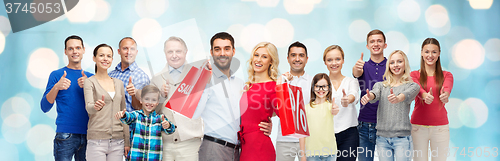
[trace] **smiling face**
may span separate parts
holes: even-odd
[[[325,99],[329,91],[330,86],[329,85],[326,79],[320,79],[314,86],[314,93],[316,94],[316,98],[319,99]]]
[[[130,64],[134,62],[138,52],[136,44],[132,39],[123,39],[119,47],[118,52],[120,55],[122,64]]]
[[[390,70],[394,76],[402,76],[405,72],[405,60],[403,56],[401,54],[397,53],[391,56],[389,61],[390,67],[389,65]]]
[[[111,48],[107,47],[101,47],[97,50],[97,54],[93,57],[93,61],[95,62],[98,69],[102,69],[106,70],[110,67],[113,60],[113,53]]]
[[[331,73],[340,73],[344,63],[344,59],[342,58],[342,54],[340,50],[338,49],[333,49],[326,54],[325,60],[325,64],[330,72]]]
[[[301,72],[303,71],[308,59],[305,49],[301,47],[291,47],[287,58],[289,65],[290,63],[290,68],[292,71]]]
[[[270,66],[272,62],[271,56],[269,54],[266,48],[262,47],[262,48],[257,49],[254,54],[252,60],[252,65],[255,73],[268,72]]]
[[[211,50],[211,54],[214,60],[214,64],[221,70],[228,70],[230,66],[232,58],[235,54],[235,50],[231,44],[231,41],[227,39],[221,39],[219,38],[214,40],[213,44],[213,48]]]
[[[146,94],[142,97],[140,103],[141,101],[143,111],[144,111],[149,114],[150,113],[154,111],[156,107],[159,103],[159,93],[151,92]]]
[[[437,64],[436,63],[440,55],[440,50],[438,46],[434,44],[426,44],[422,49],[421,54],[423,61],[424,59],[425,64],[429,66],[433,66]]]
[[[182,66],[185,62],[186,58],[187,50],[179,41],[175,40],[170,40],[165,43],[164,51],[165,53],[168,65],[169,65],[176,69]]]
[[[77,39],[69,39],[66,43],[66,48],[64,51],[66,56],[67,56],[70,63],[80,63],[83,57],[83,55],[85,52],[85,50],[82,44],[82,41],[81,41]]]
[[[383,54],[383,51],[387,46],[386,42],[385,44],[384,36],[381,34],[376,34],[368,37],[367,47],[373,55]]]

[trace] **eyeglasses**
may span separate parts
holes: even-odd
[[[330,87],[328,85],[324,85],[320,86],[318,85],[316,85],[314,86],[316,91],[323,90],[324,91],[328,91]]]

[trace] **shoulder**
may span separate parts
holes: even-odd
[[[420,77],[420,73],[419,70],[414,70],[416,71],[412,71],[410,74],[411,77],[415,77],[416,78]]]
[[[123,86],[123,81],[117,78],[114,78],[112,77],[114,83],[115,83],[119,84]]]
[[[90,77],[94,75],[94,74],[87,71],[84,71],[85,75],[88,77]]]
[[[443,75],[446,77],[449,76],[453,77],[452,73],[447,71],[443,71]]]
[[[354,82],[352,81],[357,82],[357,79],[355,78],[346,76],[345,78],[347,82]]]

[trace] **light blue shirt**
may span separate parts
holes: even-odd
[[[240,122],[240,111],[239,102],[243,91],[244,81],[234,76],[232,71],[230,71],[231,75],[229,79],[226,75],[221,72],[217,67],[213,66],[213,75],[210,84],[208,84],[203,93],[193,117],[194,118],[201,116],[204,121],[204,134],[230,142],[234,144],[238,144],[237,132],[241,129],[239,128]]]
[[[128,85],[129,81],[129,77],[132,77],[132,83],[134,84],[135,88],[140,90],[145,86],[151,83],[148,75],[141,69],[140,69],[135,61],[133,63],[129,65],[129,67],[122,71],[121,68],[121,61],[115,68],[115,69],[108,73],[109,77],[116,78],[122,81],[126,90],[126,88],[127,84]],[[126,105],[127,111],[131,112],[135,110],[131,105],[132,98],[128,93],[125,89],[125,91]]]
[[[177,81],[179,78],[185,65],[183,65],[178,68],[177,69],[169,65],[169,74],[171,78],[175,81]]]

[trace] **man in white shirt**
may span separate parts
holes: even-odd
[[[293,43],[289,46],[288,51],[287,59],[290,66],[290,74],[294,77],[290,83],[290,84],[296,86],[301,87],[304,100],[304,104],[308,104],[310,100],[310,93],[311,87],[312,77],[306,73],[304,69],[308,59],[307,50],[305,45],[297,41]],[[297,138],[282,135],[281,128],[280,124],[278,124],[278,133],[276,147],[276,157],[277,161],[294,161],[296,156],[299,160],[301,158],[296,155],[301,154],[297,152],[300,150],[299,139]]]
[[[204,121],[204,135],[201,147],[199,153],[199,161],[239,161],[239,143],[237,134],[240,129],[240,108],[239,103],[243,90],[244,84],[243,80],[235,77],[234,74],[239,64],[231,65],[232,59],[235,53],[234,43],[234,39],[229,33],[221,32],[214,35],[211,39],[211,48],[210,52],[213,58],[214,64],[211,82],[205,89],[193,117],[200,115]],[[272,124],[264,122],[260,122],[261,130],[268,136],[271,132]]]

